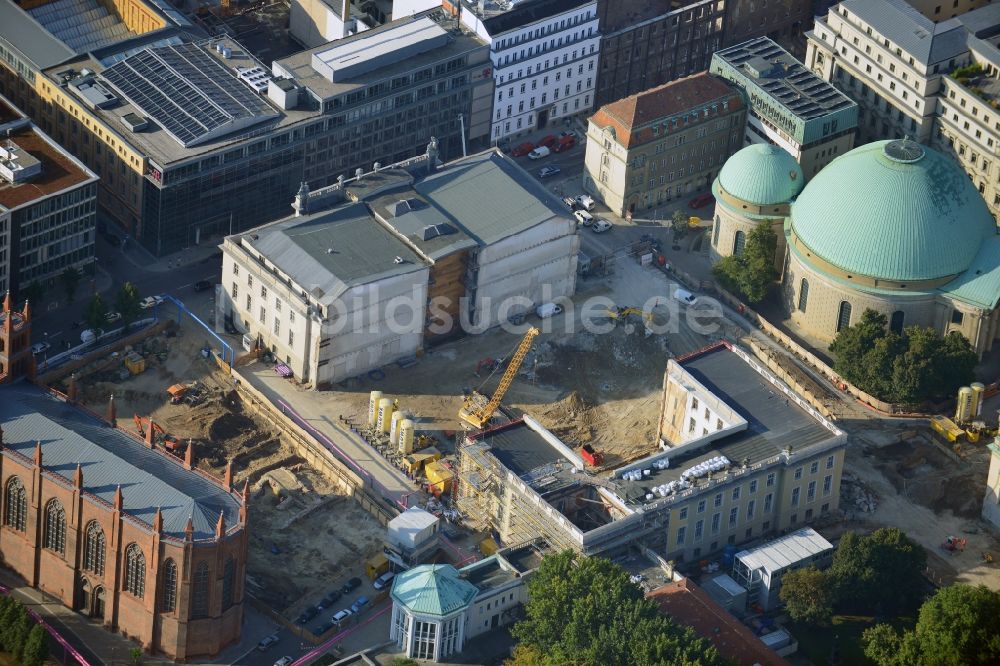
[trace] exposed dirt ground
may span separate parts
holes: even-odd
[[[108,398],[114,392],[120,428],[136,432],[133,415],[149,416],[168,433],[184,441],[194,441],[196,466],[221,476],[228,461],[233,461],[236,487],[248,479],[252,490],[249,513],[252,524],[247,578],[253,595],[278,611],[293,617],[303,605],[316,603],[316,597],[340,585],[346,577],[358,575],[365,559],[380,550],[385,530],[351,498],[338,494],[335,488],[301,459],[280,439],[275,428],[244,410],[225,373],[218,370],[213,360],[201,357],[200,350],[208,341],[200,330],[192,326],[148,340],[134,348],[147,360],[145,372],[122,379],[120,358],[90,375],[99,362],[78,372],[78,396],[81,402],[100,415],[106,413]],[[199,398],[194,404],[171,404],[166,389],[173,384],[197,382]],[[292,475],[296,482],[276,493],[268,478],[271,470]],[[68,387],[65,381],[58,388],[66,392]]]

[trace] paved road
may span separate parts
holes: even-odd
[[[317,439],[325,445],[362,475],[376,482],[374,486],[385,498],[402,506],[410,505],[419,495],[416,484],[357,435],[344,427],[330,411],[329,399],[321,392],[302,390],[274,373],[272,368],[262,363],[255,363],[240,370],[241,374],[258,390],[276,405],[287,404],[303,419],[308,426],[318,431]]]

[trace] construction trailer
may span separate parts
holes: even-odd
[[[787,572],[809,566],[823,568],[829,565],[833,554],[833,545],[811,528],[807,527],[752,549],[742,551],[736,554],[733,565],[732,578],[747,591],[746,603],[749,608],[757,606],[765,612],[777,606],[782,577]]]

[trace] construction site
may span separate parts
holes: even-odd
[[[289,618],[316,601],[317,582],[327,581],[332,584],[360,573],[364,560],[381,551],[385,528],[339,486],[298,456],[276,426],[246,409],[229,376],[207,350],[211,339],[196,325],[175,326],[128,349],[88,363],[53,386],[67,393],[73,381],[79,402],[96,413],[106,414],[112,393],[119,427],[143,439],[151,432],[154,443],[181,458],[190,455],[194,466],[221,478],[231,463],[236,488],[249,483],[251,521],[248,590],[255,599]]]

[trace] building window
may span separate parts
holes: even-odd
[[[749,488],[749,492],[752,494],[757,492],[758,482],[756,479],[750,481]]]
[[[223,576],[223,588],[222,592],[223,598],[223,611],[233,606],[234,602],[235,566],[235,558],[229,557],[224,565]]]
[[[703,526],[704,520],[697,520],[695,527],[695,532],[694,539],[696,543],[701,541],[703,537]]]
[[[712,242],[713,246],[718,247],[718,243],[719,239],[721,224],[720,218],[717,214],[714,221],[713,238]]]
[[[737,507],[733,507],[730,512],[729,519],[729,526],[732,527],[736,526],[738,520],[738,516],[739,508]]]
[[[764,499],[764,503],[763,512],[766,514],[771,512],[773,501],[773,493],[768,493]]]
[[[842,330],[850,326],[852,307],[850,303],[846,301],[842,301],[840,304],[837,322],[836,330],[838,333]]]
[[[794,472],[794,479],[799,481],[802,477],[803,472],[803,468],[801,466],[797,468],[796,468]]]
[[[753,520],[754,516],[755,508],[755,500],[750,500],[747,505],[746,519],[749,521]]]
[[[807,502],[815,501],[816,487],[816,481],[810,481],[808,485],[807,492]]]
[[[678,519],[681,520],[685,520],[687,519],[688,511],[687,507],[682,507],[684,508],[680,509]]]
[[[832,455],[827,458],[826,465],[826,469],[832,469],[834,465],[834,456]]]
[[[233,263],[232,268],[232,274],[238,276],[239,274],[239,266],[235,263]]]
[[[247,283],[249,288],[253,288],[253,276],[249,274],[248,273],[248,278]]]
[[[123,590],[138,598],[143,598],[144,594],[145,572],[145,562],[143,553],[137,544],[133,543],[126,548],[125,557],[125,561],[126,567],[124,585]]]
[[[734,239],[733,252],[733,256],[741,256],[744,250],[745,244],[745,234],[741,229],[740,231],[736,231]]]
[[[775,474],[776,473],[772,472],[767,475],[766,480],[766,486],[769,487],[773,487],[775,484]]]
[[[231,294],[233,299],[235,300],[238,296],[238,287],[236,283],[234,282],[232,286],[232,289]]]
[[[823,491],[823,495],[827,497],[830,493],[832,488],[832,475],[828,475],[824,477]]]
[[[800,489],[801,488],[797,487],[792,490],[791,499],[791,507],[796,507],[799,505],[800,497]]]
[[[717,493],[714,499],[714,507],[718,508],[722,505],[723,495],[722,493]]]
[[[890,330],[901,335],[903,331],[904,321],[904,311],[898,310],[892,313],[890,321]]]
[[[24,532],[26,528],[26,495],[24,487],[19,478],[15,476],[8,481],[5,496],[5,503],[4,524],[18,531]]]
[[[49,501],[45,508],[45,519],[44,548],[57,552],[61,555],[65,554],[66,519],[65,512],[61,503],[56,498]]]
[[[816,474],[818,471],[819,461],[815,461],[811,463],[810,468],[810,474]]]
[[[289,330],[288,335],[288,347],[292,347],[294,343],[294,332],[291,330]]]
[[[806,312],[809,289],[809,283],[804,277],[800,283],[800,287],[798,303],[798,308],[800,312]]]
[[[208,615],[209,597],[209,572],[207,562],[200,562],[197,567],[193,579],[192,612],[192,618],[205,617]]]
[[[958,325],[962,324],[964,319],[964,315],[961,311],[957,310],[953,310],[951,317],[951,323]]]
[[[738,485],[737,487],[733,488],[732,491],[732,501],[737,501],[740,499],[741,489]]]
[[[177,569],[175,562],[171,559],[167,559],[164,564],[163,569],[163,580],[161,610],[164,612],[174,612],[176,605]]]
[[[97,521],[91,521],[87,527],[85,538],[84,553],[84,569],[93,572],[99,576],[104,576],[106,543],[104,532]]]
[[[686,527],[683,526],[678,528],[676,542],[677,546],[681,546],[685,543],[686,535]]]
[[[713,534],[717,534],[720,528],[721,514],[716,512],[712,517],[711,529]]]

